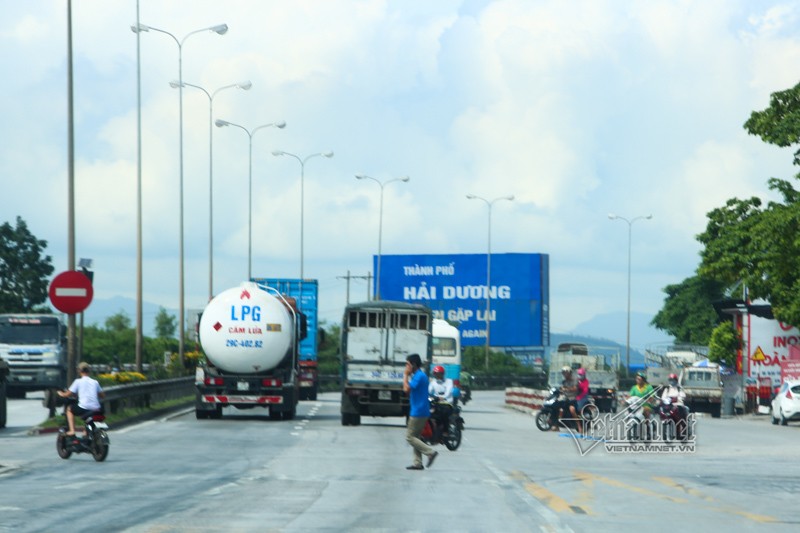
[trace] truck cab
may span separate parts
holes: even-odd
[[[710,413],[712,417],[716,418],[720,417],[723,391],[723,386],[719,366],[710,362],[707,366],[692,366],[682,369],[679,378],[679,383],[686,395],[685,403],[692,412],[703,412]]]

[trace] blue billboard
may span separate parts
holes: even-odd
[[[463,346],[478,346],[486,344],[487,290],[487,254],[456,254],[452,255],[381,255],[379,295],[386,300],[397,300],[423,304],[431,308],[435,317],[458,323]],[[490,274],[489,337],[490,345],[498,347],[540,347],[549,345],[549,256],[545,254],[508,254],[491,254]],[[377,273],[377,256],[373,256],[374,269]]]

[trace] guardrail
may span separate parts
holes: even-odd
[[[510,387],[524,387],[542,389],[547,389],[545,377],[541,376],[473,376],[472,390],[500,390]],[[340,374],[319,374],[320,388],[325,391],[337,391],[341,390]]]
[[[157,403],[186,397],[195,393],[194,376],[146,382],[140,382],[122,385],[118,385],[104,388],[105,397],[102,401],[106,414],[114,414],[124,409],[137,408],[148,408]]]

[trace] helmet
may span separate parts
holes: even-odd
[[[677,374],[673,373],[668,376],[669,381],[670,380],[678,380],[678,378]]]
[[[636,375],[636,377],[638,377],[642,379],[642,380],[646,382],[647,380],[647,379],[646,375],[642,372],[637,372]]]
[[[443,375],[445,371],[444,367],[440,365],[438,365],[433,368],[433,373],[434,375],[438,374],[442,374]]]
[[[586,371],[583,367],[577,369],[577,374],[582,377],[586,375]]]
[[[561,370],[561,372],[566,373],[570,373],[572,372],[572,368],[569,366],[563,366]]]

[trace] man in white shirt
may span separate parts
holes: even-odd
[[[57,391],[61,397],[68,398],[77,397],[78,400],[77,405],[73,404],[68,405],[66,409],[66,413],[69,429],[67,435],[71,436],[75,436],[75,424],[74,419],[75,415],[82,416],[90,412],[103,410],[99,400],[105,397],[105,394],[97,381],[90,377],[91,369],[89,364],[85,362],[81,362],[78,367],[80,377],[74,380],[69,389],[65,391]]]
[[[453,405],[453,387],[454,387],[452,379],[444,377],[445,371],[444,367],[438,365],[433,368],[433,375],[434,379],[429,383],[429,395],[446,402]]]

